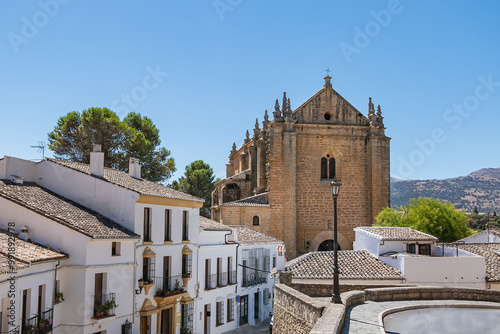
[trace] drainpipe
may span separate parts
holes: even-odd
[[[56,266],[55,264],[54,273],[54,281],[53,290],[54,290],[52,294],[52,318],[53,316],[52,322],[54,319],[54,313],[55,297],[55,293],[57,277],[57,270],[60,265],[60,260],[58,260]]]
[[[135,242],[134,243],[134,257],[133,276],[132,293],[133,299],[132,324],[136,323],[135,322],[136,305],[136,301],[135,300],[137,295],[136,295],[135,291],[136,273],[137,265],[136,261],[137,249],[137,245],[140,241],[140,239]]]

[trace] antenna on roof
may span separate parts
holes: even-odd
[[[39,140],[38,145],[30,146],[33,148],[38,148],[37,153],[42,153],[42,159],[43,161],[45,157],[44,155],[45,147],[46,149],[45,142],[41,141],[40,142]]]

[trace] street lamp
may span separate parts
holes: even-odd
[[[333,179],[330,184],[334,207],[334,257],[333,280],[333,289],[332,302],[338,304],[342,303],[340,295],[339,277],[338,262],[338,255],[337,250],[338,246],[337,229],[337,199],[342,182],[337,179]]]

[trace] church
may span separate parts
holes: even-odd
[[[226,178],[218,182],[212,194],[212,219],[227,225],[245,225],[284,241],[286,246],[286,255],[291,259],[310,251],[333,250],[333,202],[330,190],[330,183],[333,178],[341,180],[342,184],[338,198],[338,249],[347,250],[352,249],[355,235],[353,229],[360,226],[371,226],[377,214],[385,207],[390,206],[390,138],[386,136],[380,104],[376,109],[370,97],[366,117],[333,89],[330,76],[326,75],[323,88],[293,111],[285,92],[281,104],[276,100],[271,121],[266,110],[261,127],[257,118],[252,136],[247,132],[243,145],[238,148],[234,142],[226,168]]]

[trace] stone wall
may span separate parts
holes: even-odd
[[[273,320],[273,333],[292,333],[296,334],[309,333],[317,322],[321,317],[325,309],[330,303],[329,298],[323,299],[312,298],[297,291],[283,284],[277,284],[275,287],[275,294]]]
[[[333,288],[333,284],[320,284],[298,283],[293,283],[288,285],[298,291],[302,293],[311,297],[325,297],[332,296]],[[388,284],[383,285],[373,284],[340,284],[340,292],[343,293],[351,291],[362,291],[366,289],[382,288],[395,287],[401,287],[401,284],[388,285]]]

